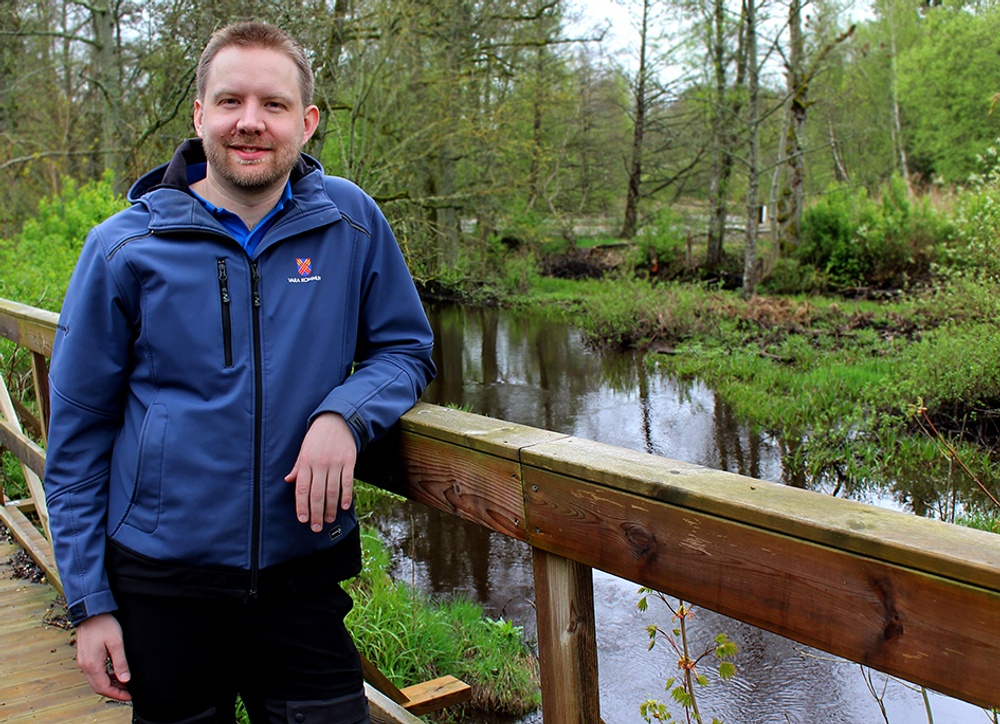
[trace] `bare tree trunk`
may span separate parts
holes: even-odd
[[[816,77],[827,54],[837,45],[852,35],[854,31],[853,25],[837,38],[824,44],[808,63],[805,57],[801,15],[801,0],[791,0],[789,11],[789,50],[787,72],[788,106],[785,148],[787,171],[786,181],[778,196],[779,254],[784,255],[796,249],[801,242],[801,228],[805,199],[804,189],[806,172],[803,139],[808,108],[810,104],[808,97],[812,81]]]
[[[648,21],[651,0],[643,0],[640,42],[640,55],[635,100],[635,115],[632,151],[625,210],[621,237],[625,239],[634,238],[637,229],[638,207],[641,189],[643,137],[645,131],[647,68],[647,47]]]
[[[828,119],[828,123],[830,142],[830,147],[833,159],[835,178],[838,183],[849,183],[849,176],[843,156],[840,149],[840,143],[836,137],[834,130],[832,119]]]
[[[727,212],[727,201],[728,181],[732,166],[731,157],[726,148],[724,129],[726,120],[723,116],[726,92],[726,63],[724,37],[725,9],[724,0],[714,0],[713,10],[710,54],[714,72],[715,90],[715,102],[712,112],[713,145],[711,175],[709,183],[709,196],[710,210],[707,243],[706,264],[710,269],[721,264],[725,230],[725,219]]]
[[[95,70],[94,77],[105,103],[102,112],[102,147],[105,153],[105,168],[112,171],[117,191],[124,191],[127,184],[125,177],[125,160],[126,150],[122,132],[122,75],[118,45],[116,8],[113,4],[114,0],[107,0],[107,4],[93,7],[91,18],[94,35],[93,55]]]
[[[732,93],[728,85],[726,74],[727,54],[725,44],[726,9],[724,0],[713,0],[713,14],[711,22],[712,47],[710,52],[714,77],[714,94],[712,114],[713,144],[711,174],[709,182],[709,215],[708,240],[705,263],[708,268],[718,267],[722,262],[728,212],[728,192],[734,164],[734,150],[738,136],[733,129],[742,110],[743,102],[741,93]],[[734,89],[741,89],[746,79],[745,13],[740,19],[739,40],[736,51],[737,69]]]
[[[891,94],[893,113],[893,136],[898,157],[899,169],[907,185],[908,190],[912,195],[912,189],[910,185],[910,175],[905,147],[902,134],[901,115],[898,91],[897,48],[897,34],[894,2],[887,3],[890,53],[890,72]]]
[[[748,69],[748,98],[750,139],[748,157],[748,184],[743,286],[742,290],[745,297],[752,297],[755,293],[757,278],[757,232],[759,221],[759,183],[760,173],[758,168],[760,124],[759,111],[759,70],[757,62],[756,0],[746,0],[747,65]]]
[[[529,172],[529,183],[527,209],[532,209],[540,194],[539,183],[542,149],[543,106],[544,102],[542,88],[544,46],[540,45],[536,50],[536,63],[534,83],[533,116],[533,123],[531,161]]]
[[[315,64],[319,67],[316,76],[316,103],[320,109],[320,127],[311,140],[308,150],[317,158],[322,158],[323,150],[326,140],[328,123],[332,114],[331,99],[338,80],[337,72],[345,41],[345,27],[349,4],[348,0],[336,0],[334,6],[326,42],[321,49],[322,62]]]

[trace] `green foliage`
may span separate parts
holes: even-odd
[[[694,644],[690,638],[689,622],[694,614],[694,608],[680,600],[675,607],[662,593],[644,587],[639,589],[640,597],[636,606],[644,613],[648,608],[648,597],[652,595],[662,602],[670,612],[675,625],[668,633],[656,624],[647,625],[649,640],[648,650],[652,650],[658,641],[665,641],[678,656],[677,669],[682,672],[680,678],[668,677],[664,688],[670,692],[670,697],[686,711],[688,721],[704,722],[698,705],[697,690],[709,685],[709,678],[697,670],[705,659],[712,658],[717,666],[716,673],[721,681],[732,680],[736,670],[732,660],[738,652],[737,646],[724,634],[717,635],[697,653],[692,653]],[[648,699],[640,705],[640,714],[646,722],[656,721],[672,721],[672,715],[664,703],[655,699]],[[721,724],[721,720],[712,718],[713,724]]]
[[[633,251],[629,261],[631,266],[638,268],[658,268],[667,269],[678,266],[683,263],[688,233],[688,227],[683,216],[670,207],[664,207],[643,225],[633,242]]]
[[[1000,534],[1000,513],[991,516],[978,512],[969,512],[959,517],[956,521],[956,523],[972,528],[994,533]]]
[[[40,202],[37,215],[24,223],[21,233],[12,242],[0,245],[0,266],[5,270],[0,282],[0,296],[53,311],[60,309],[71,274],[87,234],[97,224],[126,206],[126,202],[114,192],[111,175],[107,172],[102,180],[89,182],[79,186],[71,179],[67,179],[61,192]]]
[[[808,294],[821,291],[828,286],[829,281],[825,274],[812,265],[800,261],[796,258],[788,257],[783,257],[776,260],[768,275],[757,288],[763,293],[786,295],[803,294]]]
[[[985,276],[1000,279],[1000,197],[1000,153],[995,143],[977,157],[977,169],[969,178],[968,184],[958,195],[954,213],[956,236],[960,244],[950,261],[950,266],[977,276]]]
[[[0,455],[2,462],[2,468],[0,468],[0,480],[3,486],[3,493],[6,500],[18,500],[30,497],[27,485],[20,462],[13,453],[4,449]]]
[[[883,391],[886,406],[893,405],[900,408],[920,396],[934,419],[948,419],[956,430],[964,424],[974,425],[979,415],[992,416],[1000,400],[1000,332],[994,321],[964,325],[949,324],[928,332],[921,340],[900,352],[894,365],[895,382]]]
[[[536,709],[540,703],[535,661],[525,642],[522,628],[502,619],[489,619],[480,605],[461,599],[442,602],[432,601],[389,576],[390,555],[374,531],[364,526],[361,535],[366,568],[348,588],[356,604],[347,620],[360,650],[399,686],[403,687],[448,674],[469,682],[473,688],[473,701],[467,707],[480,711],[521,715]],[[364,497],[373,495],[370,486],[359,486]],[[366,507],[380,503],[369,501],[361,504]],[[385,499],[382,493],[375,493],[376,498]]]
[[[1000,133],[1000,115],[990,112],[990,97],[998,90],[995,78],[1000,74],[1000,14],[993,8],[978,12],[953,6],[943,6],[922,14],[919,40],[898,55],[899,93],[906,124],[905,135],[910,152],[912,171],[919,173],[926,179],[940,178],[949,183],[961,183],[974,168],[976,154]]]
[[[840,186],[831,187],[821,200],[806,210],[803,216],[803,242],[795,255],[798,261],[812,265],[828,276],[833,284],[845,287],[857,286],[892,287],[904,286],[911,278],[927,275],[953,235],[952,224],[935,212],[926,200],[910,201],[905,183],[900,177],[894,177],[883,191],[881,202],[870,199],[865,189]]]

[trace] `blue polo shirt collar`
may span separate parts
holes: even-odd
[[[223,208],[216,206],[193,191],[191,192],[234,238],[242,245],[249,255],[253,254],[257,246],[269,228],[273,225],[276,216],[292,198],[291,186],[290,181],[285,184],[282,195],[276,204],[251,231],[239,216]],[[205,178],[207,171],[207,163],[189,165],[187,170],[188,184],[192,184]]]

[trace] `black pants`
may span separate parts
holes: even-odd
[[[133,699],[134,722],[145,724],[233,723],[236,695],[241,697],[253,724],[367,724],[369,717],[358,652],[342,620],[352,606],[351,597],[337,585],[322,590],[274,593],[247,601],[155,596],[116,592],[119,609],[115,614],[122,625],[126,653],[132,677],[128,687]]]

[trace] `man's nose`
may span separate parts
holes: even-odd
[[[261,134],[264,130],[264,120],[260,110],[252,104],[246,104],[237,122],[237,131],[246,134]]]

